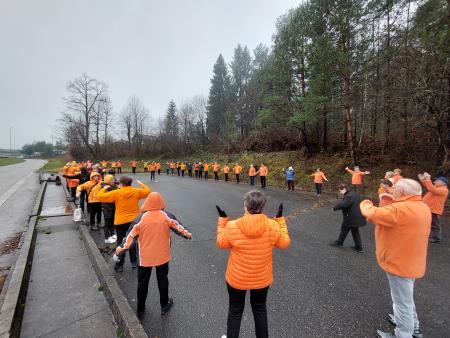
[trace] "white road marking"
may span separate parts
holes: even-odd
[[[34,174],[32,171],[31,173],[17,182],[11,187],[3,194],[0,197],[0,207],[18,190],[22,184],[24,184],[27,179]]]

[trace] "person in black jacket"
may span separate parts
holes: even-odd
[[[355,191],[349,191],[346,184],[340,184],[339,191],[344,196],[342,201],[332,208],[333,211],[342,210],[343,216],[343,220],[339,237],[336,241],[330,243],[330,245],[337,247],[342,247],[346,237],[351,230],[351,232],[355,245],[350,248],[359,253],[363,253],[363,248],[359,231],[359,227],[366,225],[366,219],[361,215],[360,206],[361,198]]]
[[[64,178],[73,179],[78,179],[79,181],[79,185],[85,183],[90,180],[90,174],[85,166],[80,168],[80,173],[79,173],[75,175],[63,175]],[[87,193],[84,189],[81,193],[80,198],[79,204],[81,209],[84,215],[84,210],[85,200],[87,203]],[[89,226],[89,223],[85,224]]]

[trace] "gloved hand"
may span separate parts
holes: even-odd
[[[219,215],[219,217],[223,217],[223,218],[227,217],[227,215],[224,210],[223,210],[218,206],[216,205],[217,210]]]
[[[76,198],[80,198],[81,194],[81,192],[77,191],[76,194]]]
[[[280,203],[277,213],[275,217],[278,218],[282,217],[283,213],[283,203]]]

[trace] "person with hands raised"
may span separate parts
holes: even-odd
[[[235,338],[239,336],[241,320],[244,310],[246,293],[250,290],[250,301],[254,317],[256,337],[268,337],[268,327],[266,301],[269,288],[273,281],[272,254],[273,248],[287,249],[291,242],[285,220],[283,216],[283,204],[280,204],[275,219],[270,218],[262,213],[266,203],[266,196],[258,190],[251,190],[244,195],[244,215],[236,220],[229,220],[225,211],[218,206],[216,207],[219,214],[216,245],[221,249],[229,249],[230,253],[225,277],[229,296],[229,304],[227,324],[227,338]]]

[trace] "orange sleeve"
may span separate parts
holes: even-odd
[[[446,195],[447,193],[448,192],[444,189],[440,189],[435,186],[431,181],[432,180],[424,180],[420,182],[426,187],[428,191],[436,195]]]
[[[360,207],[362,215],[368,219],[368,220],[376,225],[380,226],[393,227],[397,222],[397,213],[396,209],[389,205],[384,207],[375,207],[370,200],[365,200],[360,203]]]
[[[232,247],[230,240],[227,235],[226,227],[228,222],[228,217],[219,217],[218,219],[217,234],[216,244],[219,248],[224,249],[228,249]]]
[[[353,175],[354,173],[355,172],[348,168],[344,169],[348,172]]]
[[[275,247],[282,249],[285,249],[289,247],[291,243],[291,240],[288,231],[286,222],[284,217],[279,217],[281,218],[275,218],[274,220],[278,223],[279,229],[279,235],[277,240],[275,243]]]
[[[129,233],[126,238],[126,241],[123,248],[125,249],[129,249],[135,237],[139,236],[140,230],[140,226],[144,217],[144,215],[139,222],[133,226],[132,230]]]

